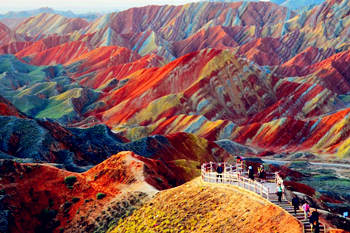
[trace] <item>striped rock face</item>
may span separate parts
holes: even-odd
[[[54,36],[67,36],[71,42],[78,40],[86,42],[93,48],[115,45],[126,47],[143,56],[151,53],[155,53],[169,61],[191,52],[206,48],[230,48],[246,42],[252,38],[260,37],[263,29],[273,27],[281,22],[285,21],[296,14],[282,7],[269,3],[263,3],[259,4],[254,2],[232,3],[210,3],[194,3],[181,6],[150,6],[139,8],[134,8],[124,11],[105,15],[91,23],[79,18],[66,18],[62,16],[48,13],[43,13],[26,19],[16,27],[15,33],[24,37],[19,41],[40,40]],[[13,53],[16,51],[4,49],[6,53]],[[195,38],[198,43],[192,43]],[[18,47],[16,52],[23,49]],[[266,32],[264,36],[270,36]]]
[[[87,26],[88,22],[82,19],[78,18],[69,19],[65,17],[58,15],[47,13],[41,13],[41,14],[29,18],[17,26],[15,30],[16,34],[22,34],[29,37],[39,38],[46,35],[55,34],[62,35],[74,32],[83,28]]]
[[[19,36],[17,37],[14,32],[10,30],[7,26],[2,23],[0,23],[0,45],[5,44],[11,43],[11,42],[15,41],[20,38]]]
[[[257,151],[288,152],[302,151],[347,157],[349,153],[349,133],[347,123],[350,99],[349,15],[349,0],[337,1],[329,0],[309,10],[298,13],[269,2],[193,3],[180,6],[148,6],[104,15],[93,22],[88,22],[80,18],[67,18],[54,14],[44,13],[27,18],[12,31],[2,24],[0,28],[0,70],[0,93],[23,113],[35,118],[50,118],[71,126],[88,127],[103,123],[117,133],[131,140],[135,140],[154,135],[167,135],[182,132],[194,134],[211,141],[224,140],[243,144]]]
[[[131,203],[138,204],[150,193],[180,185],[200,175],[200,163],[212,161],[232,161],[232,155],[257,156],[280,154],[289,157],[300,155],[306,158],[350,160],[350,0],[330,0],[300,13],[270,2],[234,2],[228,3],[200,2],[177,6],[148,6],[107,14],[91,22],[81,18],[68,18],[56,14],[44,13],[26,18],[14,28],[0,24],[0,176],[1,195],[0,208],[5,203],[15,223],[8,227],[15,232],[32,232],[36,229],[48,232],[58,232],[60,227],[69,232],[108,231],[112,219],[120,223],[119,218],[125,215]],[[291,178],[290,185],[325,202],[346,202],[347,186],[338,180],[326,190],[337,189],[338,193],[324,194],[323,176],[306,177],[284,166],[280,173]],[[318,173],[304,169],[309,174],[327,173],[325,179],[335,179],[329,169],[319,169]],[[75,176],[75,184],[66,186],[65,177]],[[277,1],[283,5],[294,3],[299,9],[299,1]]]

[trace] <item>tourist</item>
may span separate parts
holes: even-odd
[[[217,174],[217,183],[220,177],[221,182],[223,182],[222,175],[222,174],[224,170],[224,169],[221,163],[219,163],[216,170]]]
[[[212,162],[210,162],[209,169],[210,172],[214,172],[215,171],[214,168],[214,163]]]
[[[306,221],[309,214],[310,208],[309,204],[305,201],[303,205],[302,204],[302,208],[304,212],[304,218]]]
[[[292,200],[292,204],[294,208],[294,210],[295,216],[297,213],[298,208],[299,210],[300,201],[299,203],[299,198],[295,195]]]
[[[264,166],[262,163],[258,169],[258,176],[260,179],[264,179],[265,177],[265,173]]]
[[[213,165],[210,163],[206,163],[204,166],[206,172],[210,172],[211,171],[211,167]]]
[[[277,192],[276,193],[278,197],[278,202],[281,202],[282,200],[282,196],[283,192],[282,185],[280,184],[278,184],[277,188]]]
[[[248,168],[248,178],[251,178],[249,179],[254,180],[254,173],[253,168],[254,167],[250,166]]]
[[[349,215],[349,214],[348,210],[346,210],[343,212],[344,224],[347,224],[347,219]]]
[[[239,156],[237,156],[236,161],[236,168],[238,172],[239,170],[240,174],[243,170],[243,161],[241,157]]]
[[[319,212],[318,214],[317,209],[315,209],[312,213],[310,217],[309,216],[309,221],[311,225],[311,229],[313,233],[319,233]]]

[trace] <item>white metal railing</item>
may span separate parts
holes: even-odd
[[[209,162],[211,163],[206,163],[202,164],[201,168],[201,172],[202,180],[206,182],[215,183],[232,184],[246,189],[254,192],[269,200],[270,191],[275,191],[273,190],[269,190],[269,187],[264,186],[264,184],[254,180],[244,177],[248,173],[244,169],[244,164],[240,163],[235,164],[223,163],[224,170],[222,174],[216,173],[217,163]],[[280,184],[283,190],[285,190],[283,179],[281,177],[278,172],[273,173],[266,173],[265,179],[278,185]],[[326,224],[320,223],[320,227],[324,227],[324,232],[327,232]],[[305,227],[303,223],[301,223],[303,228],[303,232],[305,232]],[[285,199],[284,192],[283,193],[283,199]]]
[[[269,195],[270,191],[268,187],[265,186],[261,183],[255,180],[252,180],[243,176],[246,174],[241,165],[234,165],[226,163],[223,163],[224,169],[223,173],[220,174],[216,172],[216,168],[217,164],[211,162],[202,164],[201,169],[202,180],[206,182],[230,184],[238,186],[254,192],[269,200]]]

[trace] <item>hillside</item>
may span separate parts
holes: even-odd
[[[43,13],[32,17],[22,22],[16,29],[17,34],[31,36],[25,40],[37,39],[40,34],[40,39],[55,34],[68,36],[70,40],[80,40],[86,42],[93,48],[104,46],[116,45],[128,48],[143,56],[147,54],[155,53],[169,61],[196,50],[207,48],[231,48],[256,39],[272,37],[285,43],[290,50],[289,55],[293,56],[311,46],[342,49],[347,45],[346,36],[348,25],[346,11],[348,1],[344,0],[342,5],[331,1],[327,1],[309,10],[298,14],[284,7],[268,2],[258,2],[206,3],[194,3],[182,6],[149,6],[108,14],[91,23],[79,18],[68,18],[50,13]],[[147,15],[147,19],[143,20],[139,15]],[[327,12],[332,12],[333,17],[327,17]],[[191,21],[195,14],[198,20]],[[45,24],[35,23],[44,20]],[[324,18],[324,26],[317,26],[322,24]],[[340,22],[335,18],[342,18]],[[213,35],[217,36],[214,40]],[[36,26],[40,25],[40,29]]]
[[[76,20],[50,14],[39,15],[22,24],[23,30],[37,30],[28,23],[47,16],[51,21],[58,17],[60,22],[45,22],[52,32],[42,32],[42,39],[35,41],[18,41],[2,45],[1,53],[14,53],[16,56],[2,55],[0,59],[4,64],[1,68],[0,88],[2,95],[28,116],[38,118],[49,118],[74,127],[87,127],[103,123],[131,141],[158,134],[165,135],[181,132],[192,133],[211,141],[226,139],[241,143],[259,150],[294,152],[301,150],[318,154],[335,155],[342,158],[348,158],[348,131],[346,127],[346,115],[342,114],[348,110],[350,88],[349,77],[349,52],[344,44],[340,49],[338,45],[343,41],[348,16],[340,6],[346,6],[350,2],[345,0],[341,3],[329,1],[301,15],[297,15],[271,3],[252,2],[238,3],[197,3],[184,6],[172,6],[168,9],[161,6],[148,6],[110,14],[84,26],[84,34],[78,27],[73,33],[71,26]],[[326,24],[333,24],[335,18],[342,18],[345,27],[339,27],[334,35],[318,33],[319,28],[310,26],[311,20],[320,21],[317,12],[321,14]],[[188,29],[188,33],[182,33],[188,26],[187,15],[195,15],[192,7],[198,7],[199,19]],[[270,15],[255,17],[257,9],[265,9],[264,14],[276,8]],[[125,22],[127,13],[135,16],[129,28]],[[165,50],[172,53],[173,61],[168,63],[168,57],[163,54]],[[146,25],[136,14],[147,14]],[[287,134],[285,140],[276,140],[275,136]],[[289,135],[291,128],[300,130],[298,134]],[[236,13],[241,21],[236,23],[231,20]],[[107,36],[109,46],[98,40]],[[333,136],[334,141],[322,137],[328,134]],[[318,42],[331,37],[326,44]],[[69,31],[55,30],[56,26],[62,28]],[[281,25],[281,15],[283,15],[285,24]],[[326,16],[326,12],[332,12],[332,17]],[[167,15],[163,21],[155,20]],[[316,44],[309,45],[317,37]],[[171,29],[173,34],[165,34]],[[223,21],[226,16],[230,21]]]
[[[86,129],[70,128],[66,128],[59,124],[51,121],[38,121],[30,119],[0,116],[1,128],[0,135],[2,139],[2,143],[0,146],[0,159],[11,159],[24,162],[29,162],[52,163],[58,167],[72,171],[81,172],[86,170],[93,165],[101,163],[112,155],[122,151],[132,151],[146,158],[151,158],[175,171],[179,172],[176,179],[172,180],[173,185],[180,184],[191,179],[194,175],[198,175],[198,170],[201,163],[206,162],[220,160],[226,160],[233,157],[214,142],[190,134],[182,133],[172,134],[164,136],[152,136],[126,143],[124,138],[114,134],[105,125],[99,125]]]
[[[15,116],[19,118],[24,118],[25,116],[14,107],[10,102],[0,95],[0,116]]]
[[[300,11],[306,10],[311,8],[324,2],[324,0],[312,0],[308,1],[300,0],[292,0],[294,1],[288,0],[269,0],[269,1],[274,3],[288,8],[293,10]],[[209,2],[238,2],[241,0],[209,0]],[[243,0],[246,1],[260,1],[258,0]]]
[[[163,191],[157,193],[154,198],[149,201],[139,209],[135,210],[130,216],[120,221],[110,233],[125,232],[156,232],[173,230],[175,232],[252,232],[252,229],[259,229],[259,232],[285,232],[292,233],[302,232],[302,228],[298,221],[286,212],[278,207],[271,204],[259,196],[235,187],[204,183],[198,178],[181,186]]]
[[[0,45],[7,44],[16,41],[18,39],[20,39],[20,37],[15,34],[12,30],[2,23],[0,23]]]
[[[222,26],[226,27],[225,31],[229,34],[223,42],[225,45],[228,38],[232,37],[238,28],[243,28],[247,33],[238,33],[235,37],[235,41],[245,41],[249,38],[259,36],[263,28],[267,28],[272,27],[280,22],[285,20],[294,15],[285,8],[269,3],[208,3],[193,3],[182,6],[149,6],[138,8],[133,8],[125,11],[112,13],[105,15],[90,23],[81,18],[67,18],[61,15],[50,13],[43,13],[29,17],[24,20],[14,30],[18,35],[27,36],[19,41],[41,41],[53,35],[63,36],[64,35],[68,37],[70,41],[83,41],[93,48],[97,48],[103,46],[112,46],[116,45],[128,48],[138,53],[142,56],[154,53],[165,58],[169,61],[174,59],[189,52],[204,48],[224,48],[221,46],[217,47],[221,42],[213,38],[208,38],[207,42],[201,45],[192,45],[189,38],[200,31],[210,34],[213,33],[211,27]],[[147,15],[146,21],[140,15]],[[197,20],[193,21],[192,18],[196,15]],[[227,45],[232,48],[232,42]]]
[[[299,7],[300,1],[275,0],[275,3],[266,1],[198,2],[181,5],[151,5],[103,15],[93,21],[65,12],[55,12],[50,9],[20,13],[1,20],[25,17],[14,29],[0,23],[0,214],[7,220],[7,228],[14,232],[101,232],[109,230],[116,232],[157,232],[175,229],[191,232],[248,232],[260,228],[262,232],[301,232],[298,223],[280,209],[249,193],[239,194],[236,189],[204,184],[192,179],[200,175],[200,165],[205,162],[230,162],[238,155],[244,156],[247,165],[265,159],[292,160],[285,166],[264,166],[272,172],[280,171],[290,189],[302,193],[325,210],[341,213],[349,207],[349,172],[346,167],[339,169],[334,164],[350,162],[350,0],[329,0],[302,11],[294,11],[284,5]],[[325,166],[308,164],[325,161],[333,165]],[[331,224],[342,227],[335,219]]]
[[[47,13],[42,13],[38,15],[33,16],[25,20],[18,25],[15,29],[16,33],[25,35],[31,37],[38,37],[45,36],[51,34],[61,34],[70,33],[83,28],[87,26],[88,22],[84,19],[76,18],[69,19],[59,15]]]
[[[67,17],[68,18],[82,18],[87,20],[90,21],[94,20],[100,16],[100,14],[99,13],[95,13],[77,14],[69,10],[70,11],[61,11],[46,7],[42,7],[38,9],[19,11],[10,11],[4,14],[0,14],[0,21],[10,28],[13,29],[19,24],[27,18],[30,17],[43,13],[47,13],[56,14]]]
[[[342,50],[347,47],[347,40],[348,18],[347,14],[348,0],[339,2],[327,1],[311,9],[298,14],[286,8],[270,2],[252,2],[246,1],[242,2],[220,3],[209,2],[203,3],[193,3],[181,6],[147,6],[109,14],[105,15],[90,23],[80,18],[69,18],[51,13],[43,13],[30,17],[17,26],[15,32],[20,35],[28,37],[17,39],[21,41],[36,40],[40,37],[40,41],[54,34],[67,36],[70,41],[84,41],[94,48],[102,46],[120,46],[128,48],[138,53],[142,56],[154,53],[169,61],[191,52],[206,48],[232,48],[260,38],[272,38],[282,41],[289,51],[287,55],[293,56],[311,46],[322,48],[334,48]],[[291,4],[286,1],[277,4]],[[140,15],[148,15],[144,20]],[[198,20],[193,21],[194,14]],[[44,19],[46,23],[39,23]],[[282,51],[285,57],[286,51]],[[326,15],[330,13],[331,17]]]
[[[170,187],[166,178],[170,178],[165,167],[150,160],[146,159],[129,152],[124,152],[114,156],[84,173],[75,173],[42,164],[21,164],[3,159],[0,163],[2,195],[1,203],[7,205],[7,218],[2,220],[7,222],[9,232],[58,232],[62,228],[69,232],[77,232],[76,228],[84,232],[105,227],[106,221],[106,210],[115,217],[125,215],[126,211],[136,205],[140,205],[143,199],[157,191],[157,188],[162,189]],[[112,212],[109,206],[114,207],[119,204],[117,200],[128,203],[121,209]]]
[[[159,161],[137,155],[131,152],[120,152],[83,173],[71,172],[43,164],[22,164],[8,160],[0,160],[0,174],[2,178],[0,182],[2,188],[1,195],[1,202],[6,208],[6,221],[9,232],[57,232],[61,228],[68,232],[83,232],[97,230],[107,230],[108,224],[126,215],[142,203],[147,198],[159,190],[170,188],[183,183],[179,183],[179,174],[184,175],[184,171],[178,169],[174,166],[170,167]],[[198,176],[198,172],[189,175],[188,180]]]

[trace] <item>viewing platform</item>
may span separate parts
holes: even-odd
[[[220,163],[223,168],[222,174],[217,172],[218,163],[210,162],[201,165],[201,176],[203,181],[205,182],[221,184],[228,184],[237,186],[248,190],[256,193],[269,201],[273,204],[280,206],[282,208],[297,219],[303,226],[303,233],[312,233],[311,225],[308,220],[309,219],[305,220],[303,211],[300,208],[295,215],[294,209],[291,203],[285,198],[284,193],[285,188],[283,182],[283,180],[280,176],[278,172],[272,173],[265,172],[264,178],[260,178],[254,177],[254,179],[248,178],[248,173],[245,169],[243,164],[239,163],[234,164],[230,163]],[[280,185],[283,191],[282,194],[282,200],[279,202],[276,194],[277,188]],[[319,231],[320,233],[327,232],[324,225],[320,223],[319,225],[320,230]]]
[[[204,163],[201,167],[201,174],[203,181],[213,183],[219,183],[230,184],[238,186],[247,189],[256,193],[269,200],[273,196],[271,195],[276,195],[277,183],[280,183],[283,190],[283,180],[279,177],[278,173],[266,173],[265,177],[264,179],[256,178],[253,180],[247,177],[247,172],[243,169],[242,165],[223,163],[224,170],[220,178],[220,174],[216,172],[217,163]]]

